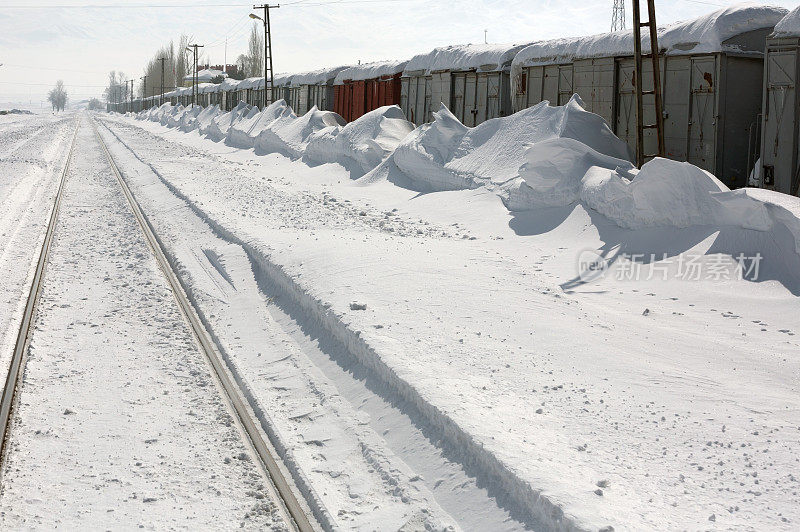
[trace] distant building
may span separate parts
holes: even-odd
[[[229,75],[221,70],[208,68],[205,68],[198,71],[197,76],[197,83],[209,83],[215,78],[221,76],[224,78]],[[192,73],[185,75],[184,80],[184,86],[192,86],[194,80]]]

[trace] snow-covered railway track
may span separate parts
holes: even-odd
[[[268,439],[245,397],[228,368],[211,335],[203,324],[189,299],[179,278],[174,271],[162,248],[161,244],[123,177],[97,128],[96,121],[91,121],[97,139],[136,219],[158,264],[164,275],[179,307],[195,338],[197,343],[210,365],[226,400],[233,413],[238,426],[252,452],[257,458],[262,470],[268,478],[268,485],[274,487],[273,498],[282,503],[286,521],[302,532],[315,530],[319,528],[313,518],[308,518],[311,512],[304,503],[276,458],[278,456]]]
[[[37,304],[41,290],[44,273],[57,223],[67,175],[70,164],[75,147],[80,121],[76,120],[75,128],[69,149],[61,175],[58,188],[33,278],[19,329],[14,349],[0,400],[0,456],[0,464],[5,458],[8,426],[10,421],[19,378],[23,374],[27,349]]]

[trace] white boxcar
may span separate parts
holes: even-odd
[[[762,167],[759,185],[781,192],[797,196],[800,185],[800,101],[797,88],[798,73],[800,73],[800,6],[792,11],[776,25],[775,30],[767,39],[764,78],[764,89],[761,155]]]
[[[767,36],[786,12],[783,8],[747,4],[719,10],[698,18],[659,29],[660,62],[664,107],[666,156],[675,160],[688,161],[715,174],[730,187],[745,186],[748,173],[748,142],[752,131],[759,120],[764,49]],[[613,130],[635,150],[636,136],[635,85],[632,30],[571,39],[559,39],[535,43],[519,52],[512,65],[514,111],[548,100],[553,105],[565,103],[573,93],[579,94],[588,110],[602,116]],[[655,119],[653,98],[645,98],[644,123],[653,123]],[[656,149],[655,131],[645,130],[645,151],[652,154]],[[652,87],[652,65],[645,60],[643,72],[643,88]],[[645,53],[650,51],[649,38],[645,37],[642,42]]]
[[[401,106],[408,120],[416,124],[432,121],[432,115],[443,103],[461,121],[468,126],[474,126],[486,120],[511,114],[509,82],[509,73],[513,57],[526,45],[457,45],[437,48],[428,53],[417,55],[407,63],[401,79]]]

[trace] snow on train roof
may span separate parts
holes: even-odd
[[[324,84],[335,78],[337,74],[348,67],[346,66],[339,66],[331,68],[324,68],[316,70],[298,73],[291,76],[290,83],[291,86]]]
[[[800,6],[791,11],[775,25],[773,36],[778,37],[800,37]]]
[[[725,47],[725,41],[733,37],[750,31],[773,27],[788,12],[784,8],[747,3],[721,9],[694,19],[658,28],[659,47],[669,55],[674,55],[736,51],[734,47]],[[512,70],[516,70],[522,67],[570,62],[576,59],[633,55],[633,32],[631,30],[573,38],[563,38],[534,43],[520,51],[515,58]],[[649,36],[643,32],[643,52],[650,52]]]
[[[501,70],[508,66],[518,51],[525,48],[527,44],[516,45],[512,44],[480,44],[476,45],[469,44],[465,45],[453,45],[436,48],[430,52],[416,55],[406,65],[404,72],[408,73],[420,71],[431,72],[446,70],[462,70],[493,71]]]
[[[409,60],[391,60],[389,61],[383,61],[367,63],[346,68],[338,73],[334,81],[335,86],[343,84],[345,80],[364,80],[378,78],[387,75],[392,75],[403,72]]]

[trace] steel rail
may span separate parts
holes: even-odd
[[[277,454],[260,425],[250,405],[235,380],[211,336],[204,325],[186,294],[183,284],[172,268],[160,243],[142,210],[123,177],[98,129],[95,119],[91,119],[94,131],[111,167],[159,265],[166,278],[182,312],[194,335],[198,345],[208,361],[241,430],[272,484],[277,491],[278,498],[289,516],[288,523],[301,532],[311,532],[321,528],[307,516],[311,513],[303,505],[275,459]]]
[[[7,451],[7,439],[14,402],[20,378],[24,370],[33,322],[43,282],[44,274],[57,222],[69,167],[72,159],[81,119],[78,117],[69,150],[61,175],[58,189],[51,212],[50,217],[29,293],[23,315],[8,372],[2,392],[2,397],[0,401],[0,434],[2,438],[0,442],[0,464],[4,463]]]

